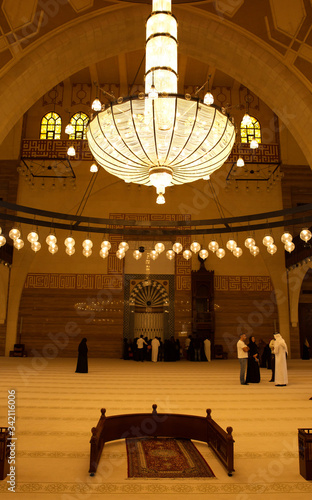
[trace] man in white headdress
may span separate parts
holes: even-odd
[[[278,333],[274,334],[275,341],[274,345],[275,363],[275,386],[285,386],[288,384],[287,363],[287,357],[288,351],[286,343],[282,336]]]
[[[158,350],[160,345],[159,341],[156,336],[151,342],[152,350],[152,362],[157,362],[158,356]]]

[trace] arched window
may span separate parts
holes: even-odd
[[[86,139],[86,129],[89,122],[89,116],[82,112],[77,112],[71,117],[70,122],[74,129],[74,133],[69,135],[69,139]]]
[[[42,118],[41,122],[40,135],[40,139],[60,139],[61,137],[61,118],[57,113],[53,112],[49,112]]]
[[[251,124],[245,125],[241,122],[240,130],[241,138],[241,142],[244,143],[250,143],[252,139],[255,139],[260,145],[261,141],[261,127],[259,121],[254,117],[250,116],[251,120]]]

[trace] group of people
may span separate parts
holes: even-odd
[[[184,348],[184,353],[181,347],[179,339],[176,339],[172,336],[163,342],[160,337],[156,337],[153,339],[149,339],[142,335],[138,338],[136,338],[131,342],[124,338],[123,359],[133,359],[137,361],[150,361],[154,362],[161,361],[178,361],[184,355],[187,360],[192,361],[211,361],[211,342],[207,337],[203,342],[199,337],[190,335],[185,341]]]
[[[189,335],[185,342],[184,349],[185,347],[186,358],[190,361],[206,361],[211,362],[211,341],[207,337],[203,340],[195,334],[195,336]]]
[[[260,361],[259,350],[254,336],[250,336],[248,345],[245,341],[247,338],[245,334],[241,334],[238,342],[237,343],[237,355],[240,365],[240,383],[243,385],[247,385],[250,383],[260,383]],[[272,370],[272,376],[270,382],[275,382],[275,386],[285,386],[288,384],[287,363],[287,359],[288,351],[286,343],[281,334],[275,333],[273,339],[269,342],[269,347],[271,354],[270,366]]]
[[[172,336],[163,342],[160,337],[154,337],[152,340],[142,336],[136,338],[132,341],[128,341],[125,337],[123,347],[123,359],[127,360],[132,359],[136,361],[150,361],[154,362],[161,361],[176,361],[180,360],[180,341]]]

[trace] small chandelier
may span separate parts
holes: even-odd
[[[222,166],[228,158],[235,141],[235,128],[229,116],[213,104],[210,96],[202,100],[196,97],[177,95],[178,74],[177,69],[177,22],[171,11],[171,0],[153,0],[152,12],[146,22],[146,47],[145,92],[137,96],[119,97],[117,101],[110,103],[106,109],[97,101],[92,107],[97,112],[87,127],[87,140],[91,151],[98,164],[110,173],[128,182],[155,187],[158,196],[157,204],[165,204],[165,188],[173,185],[189,183],[206,177]]]

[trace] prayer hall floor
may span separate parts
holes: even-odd
[[[298,428],[312,428],[312,361],[288,360],[289,386],[276,388],[270,381],[271,371],[261,368],[261,383],[242,387],[239,382],[239,364],[237,360],[217,360],[207,363],[181,361],[174,363],[158,363],[103,359],[89,359],[89,374],[75,374],[76,359],[50,359],[44,367],[32,358],[10,358],[0,357],[1,390],[0,397],[0,426],[7,426],[8,410],[8,390],[16,389],[17,482],[16,494],[12,497],[5,480],[0,482],[0,499],[15,498],[19,500],[78,500],[84,498],[92,500],[115,500],[120,498],[157,500],[161,497],[172,500],[234,499],[239,500],[309,500],[312,493],[312,482],[306,481],[299,473],[298,442]],[[217,478],[140,480],[127,478],[127,461],[125,441],[108,443],[104,448],[98,474],[89,478],[89,443],[92,427],[97,424],[102,406],[107,409],[107,415],[152,411],[152,403],[157,403],[159,412],[183,413],[206,416],[206,408],[212,408],[212,416],[222,427],[233,426],[235,474],[228,478],[226,471],[205,444],[194,442],[215,474]],[[37,369],[32,368],[35,361]]]

